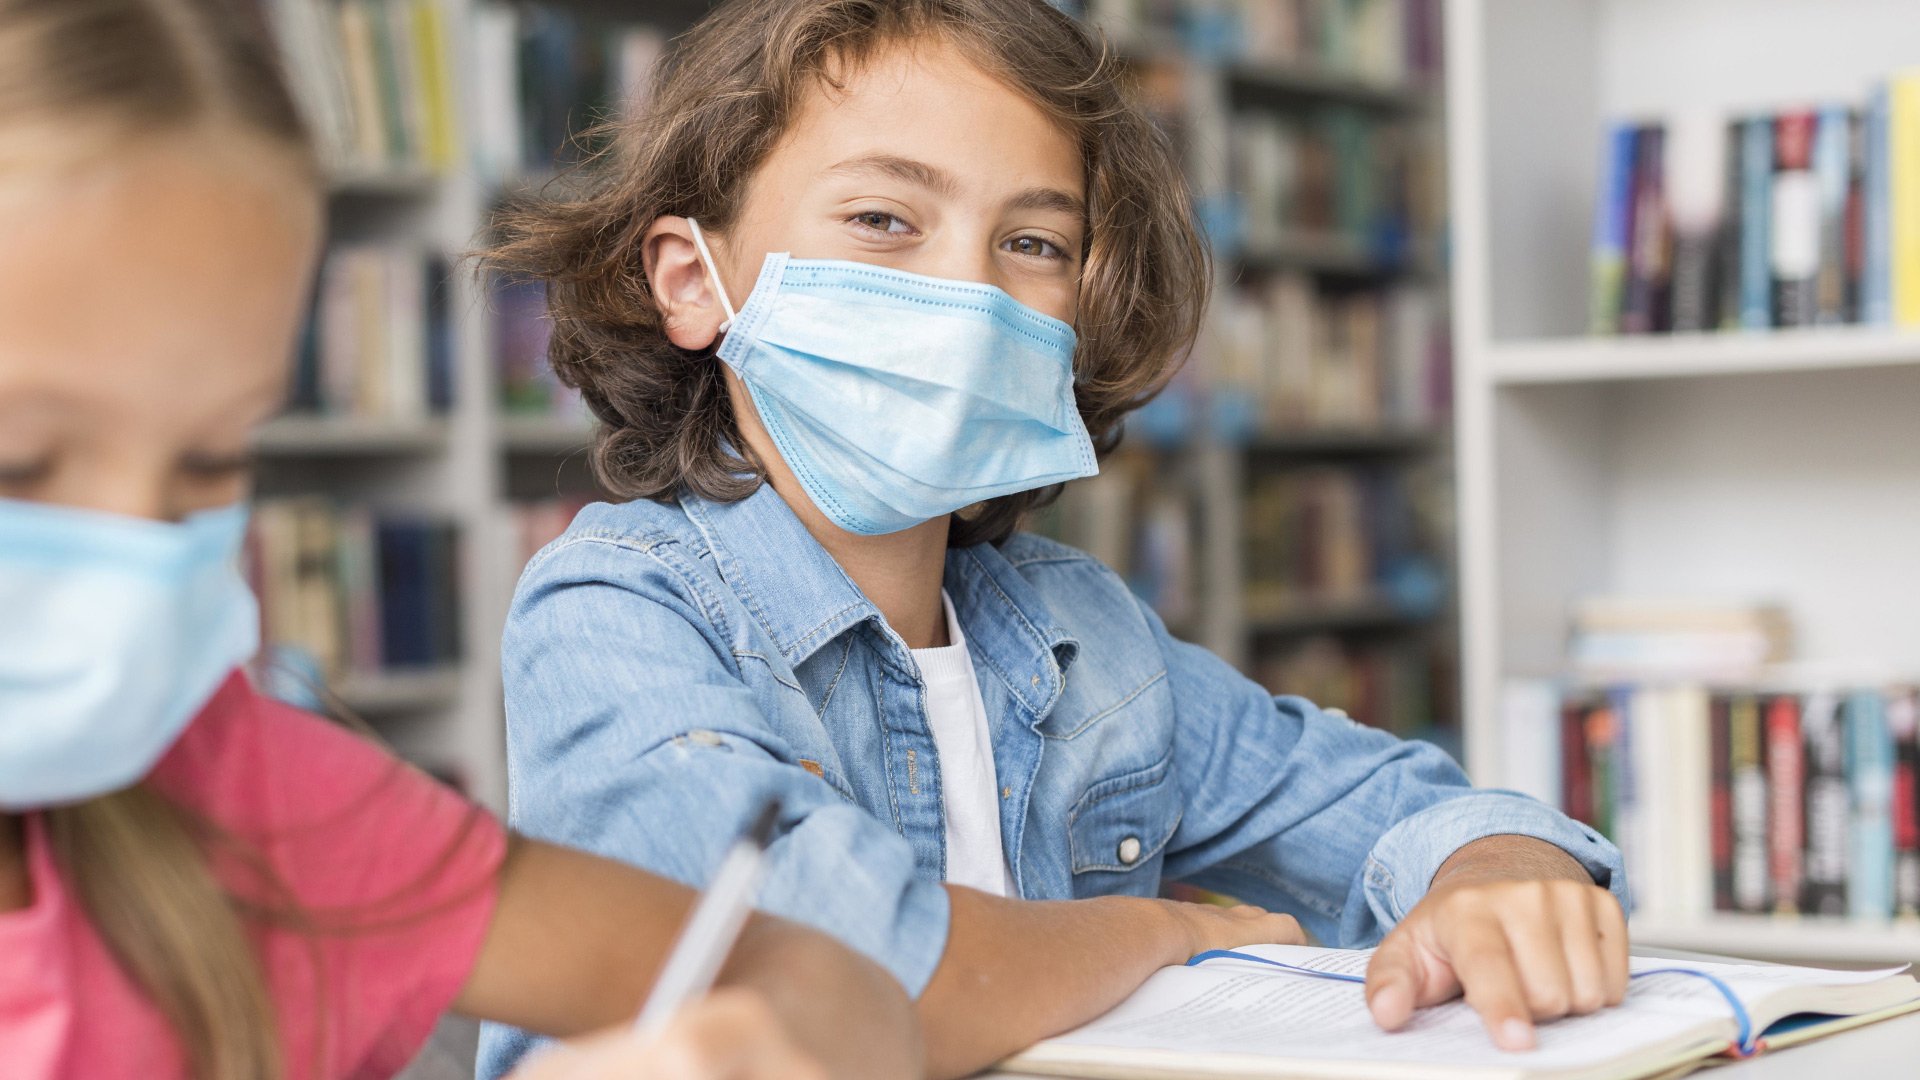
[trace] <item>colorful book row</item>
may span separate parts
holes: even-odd
[[[1332,269],[1354,264],[1355,271],[1392,269],[1412,264],[1417,236],[1433,235],[1444,217],[1439,179],[1445,164],[1432,134],[1392,118],[1383,119],[1354,106],[1325,106],[1301,110],[1245,110],[1234,115],[1230,126],[1229,179],[1238,210],[1230,231],[1213,236],[1217,246],[1253,261],[1316,257]]]
[[[1619,122],[1606,134],[1593,229],[1591,329],[1599,334],[1779,328],[1847,324],[1920,326],[1920,74],[1919,70],[1895,76],[1875,89],[1865,107],[1837,104],[1729,119],[1705,112],[1682,113],[1665,122]]]
[[[264,500],[256,506],[246,550],[247,575],[261,601],[263,649],[278,661],[326,680],[344,674],[436,667],[458,661],[461,652],[457,533],[452,523],[410,515],[382,513],[365,506],[341,506],[322,498]]]
[[[1250,482],[1242,519],[1247,608],[1251,612],[1358,609],[1378,604],[1409,616],[1430,616],[1443,603],[1444,585],[1438,556],[1446,526],[1434,513],[1446,499],[1440,479],[1433,468],[1312,466],[1263,470]]]
[[[652,27],[586,21],[561,6],[484,3],[471,15],[473,73],[475,162],[486,176],[539,178],[592,152],[593,145],[579,138],[595,124],[645,108],[652,69],[668,47],[665,33]]]
[[[280,43],[290,81],[329,166],[339,174],[370,174],[445,171],[459,160],[459,126],[452,87],[452,42],[443,0],[265,0],[265,11]]]
[[[390,245],[346,245],[330,250],[320,270],[310,313],[297,358],[288,409],[296,412],[406,420],[442,413],[451,407],[454,391],[453,349],[447,297],[450,271],[444,260],[411,247]]]
[[[1322,291],[1305,274],[1285,273],[1220,293],[1213,322],[1218,336],[1199,373],[1208,390],[1238,398],[1254,432],[1359,431],[1436,427],[1443,422],[1450,408],[1451,364],[1443,309],[1429,291],[1413,286],[1357,291]]]
[[[1686,916],[1711,910],[1881,919],[1920,914],[1920,742],[1920,697],[1910,688],[1794,691],[1718,690],[1695,686],[1623,686],[1607,690],[1566,692],[1523,682],[1510,687],[1505,702],[1509,760],[1524,776],[1549,778],[1540,792],[1621,844],[1639,909]]]
[[[1274,693],[1302,696],[1326,708],[1338,708],[1357,721],[1407,737],[1429,739],[1456,753],[1458,730],[1450,703],[1457,699],[1452,653],[1433,640],[1422,638],[1358,640],[1323,635],[1273,645],[1256,654],[1253,677]]]
[[[1389,85],[1428,81],[1439,69],[1441,27],[1438,0],[1223,0],[1206,4],[1174,3],[1167,0],[1084,0],[1064,5],[1122,41],[1137,37],[1177,37],[1192,51],[1204,56],[1327,72]]]

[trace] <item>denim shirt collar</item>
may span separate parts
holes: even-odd
[[[797,666],[846,631],[863,622],[884,623],[880,612],[810,533],[771,485],[762,483],[749,497],[733,502],[718,502],[683,491],[679,504],[704,536],[722,576],[771,636],[789,664]],[[1050,711],[1064,689],[1064,678],[1081,646],[1059,623],[1006,555],[990,543],[948,550],[944,583],[968,638],[971,654],[994,671],[1036,723]]]

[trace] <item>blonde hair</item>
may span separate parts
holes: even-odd
[[[254,5],[224,0],[0,0],[0,137],[14,131],[32,136],[30,156],[9,158],[9,167],[58,162],[61,155],[109,154],[130,135],[233,134],[286,153],[316,175],[305,133]],[[221,886],[208,860],[218,838],[207,824],[144,785],[45,813],[56,865],[117,960],[171,1024],[185,1051],[190,1074],[208,1080],[275,1080],[284,1073],[275,1007],[243,921],[247,909]]]

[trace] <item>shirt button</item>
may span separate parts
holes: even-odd
[[[1142,848],[1141,841],[1136,837],[1128,836],[1119,843],[1117,854],[1120,861],[1123,865],[1131,866],[1137,862],[1141,855]]]

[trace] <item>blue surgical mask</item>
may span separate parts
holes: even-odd
[[[247,521],[245,506],[232,506],[172,523],[0,498],[0,809],[18,811],[80,801],[127,787],[147,774],[230,673],[256,651],[259,629],[257,605],[237,566]]]
[[[735,314],[698,226],[689,219],[697,246],[728,317],[718,355],[745,384],[765,429],[815,505],[841,529],[867,535],[893,533],[982,501],[1097,473],[1094,449],[1074,400],[1072,363],[1076,340],[1072,326],[1027,307],[994,286],[922,276],[859,262],[791,259],[786,253],[768,254],[747,303]]]

